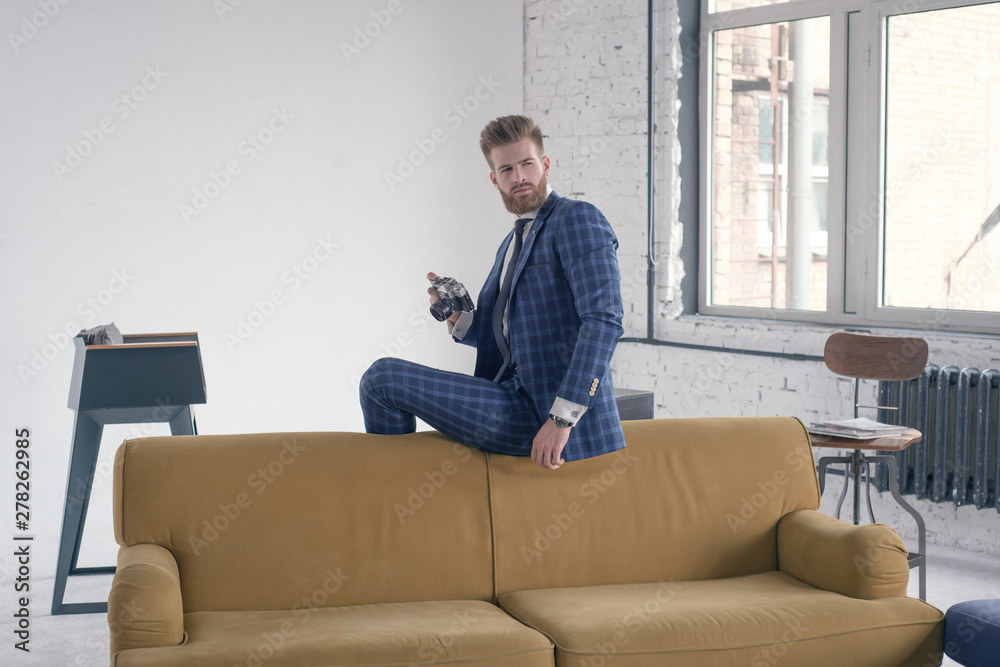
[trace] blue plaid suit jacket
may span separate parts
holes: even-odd
[[[529,395],[541,422],[545,420],[556,396],[589,408],[572,431],[562,456],[566,461],[582,459],[617,450],[625,446],[609,365],[619,337],[623,334],[623,310],[617,254],[618,241],[607,219],[596,207],[588,203],[561,197],[552,191],[528,232],[514,272],[508,311],[508,331],[513,360],[519,370],[514,382]],[[493,267],[479,295],[476,317],[462,342],[477,347],[476,376],[493,380],[503,360],[493,334],[491,316],[498,295],[504,258],[513,236],[513,230],[500,246]]]

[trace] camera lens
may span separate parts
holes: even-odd
[[[451,304],[451,300],[446,298],[440,298],[430,306],[430,311],[434,318],[439,322],[444,321],[454,313],[454,309]]]

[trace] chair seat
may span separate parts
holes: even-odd
[[[958,663],[967,667],[989,667],[997,665],[1000,652],[1000,599],[985,599],[955,604],[947,610],[945,621],[945,652],[947,656]]]
[[[481,601],[442,601],[362,605],[330,608],[301,607],[288,611],[191,612],[184,616],[186,643],[176,646],[126,650],[116,654],[111,667],[156,666],[230,667],[234,665],[294,665],[302,667],[379,665],[384,667],[435,664],[489,667],[553,667],[552,645],[543,635],[518,623],[491,604]]]
[[[825,666],[927,665],[927,655],[940,650],[943,613],[919,600],[904,597],[869,600],[854,599],[812,587],[783,572],[777,571],[721,580],[620,585],[522,591],[500,596],[500,607],[529,626],[551,637],[556,646],[559,667],[582,667],[596,664],[667,665],[674,667],[727,667],[733,665],[775,664]]]

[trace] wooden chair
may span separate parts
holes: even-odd
[[[852,449],[851,455],[822,457],[817,464],[821,494],[825,486],[826,468],[832,464],[845,463],[845,483],[837,504],[836,516],[839,517],[849,487],[853,480],[853,522],[856,526],[860,521],[860,482],[864,479],[866,491],[866,504],[871,522],[875,522],[870,496],[871,464],[884,464],[888,470],[889,490],[896,502],[915,519],[918,535],[918,552],[908,554],[910,568],[918,567],[920,599],[926,599],[926,530],[924,520],[917,510],[903,499],[898,486],[895,457],[890,454],[868,454],[864,452],[891,452],[903,450],[923,438],[919,430],[907,429],[903,434],[864,440],[810,433],[813,446]],[[903,380],[915,378],[923,372],[928,360],[928,345],[922,338],[872,336],[848,333],[835,333],[827,340],[824,351],[824,360],[828,368],[836,374],[854,378],[854,418],[860,417],[860,409],[898,409],[894,406],[862,405],[859,401],[861,380]]]

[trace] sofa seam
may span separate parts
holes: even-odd
[[[492,572],[492,583],[493,587],[492,596],[492,601],[495,606],[498,606],[499,593],[498,588],[497,561],[497,550],[496,523],[494,515],[494,510],[492,476],[492,464],[491,457],[489,452],[484,451],[486,462],[486,484],[488,512],[490,524],[490,545]]]
[[[619,651],[617,655],[649,655],[702,652],[709,651],[730,651],[760,648],[781,645],[791,645],[811,641],[875,630],[880,630],[904,627],[915,627],[925,625],[938,625],[941,621],[925,621],[891,625],[871,626],[856,630],[851,630],[789,640],[782,640],[726,647],[714,646],[684,648]],[[568,654],[581,656],[592,655],[600,655],[600,652],[575,650],[562,646],[552,636],[540,629],[529,624],[512,611],[505,609],[504,611],[519,621],[549,638],[556,648]]]
[[[492,661],[496,659],[519,655],[526,655],[534,653],[551,653],[554,647],[551,646],[546,648],[541,648],[525,649],[501,653],[497,653],[486,656],[459,658],[452,659],[445,661],[435,661],[434,664],[454,664],[467,665],[486,660]],[[378,663],[380,667],[410,667],[414,664],[411,660],[407,662]],[[352,665],[339,665],[336,667],[371,667],[371,663],[359,663]]]
[[[935,611],[937,611],[940,616],[940,620],[944,619],[946,615],[946,612],[939,609],[925,600],[920,599],[918,598],[914,598],[916,599],[925,606]]]
[[[501,605],[498,599],[498,606],[504,613],[513,618],[525,626],[543,635],[548,639],[555,649],[571,652],[561,646],[557,640],[549,633],[529,623],[515,612]]]
[[[819,490],[819,484],[818,471],[815,464],[815,459],[816,455],[811,443],[811,440],[808,429],[802,420],[797,417],[791,417],[798,423],[801,430],[805,437],[805,444],[813,463],[812,467],[814,484],[815,500],[815,508],[808,509],[817,509],[821,506],[822,500],[821,494]]]
[[[437,661],[433,664],[457,664],[466,665],[485,660],[493,660],[506,657],[536,653],[551,653],[554,647],[550,646],[546,648],[538,648],[517,650],[501,653],[497,653],[486,656],[466,658],[457,658],[446,661]],[[415,663],[411,662],[407,662],[386,664],[381,664],[381,667],[409,667]],[[363,663],[363,664],[344,666],[342,667],[370,667],[370,663]]]
[[[126,458],[129,448],[128,444],[130,440],[124,439],[122,445],[121,480],[120,484],[121,490],[121,494],[119,498],[114,512],[118,514],[121,527],[121,534],[122,542],[121,546],[127,546],[126,530],[125,525],[124,499],[125,495],[125,472]]]

